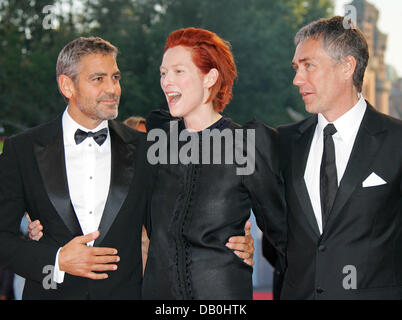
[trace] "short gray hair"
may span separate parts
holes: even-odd
[[[367,42],[364,36],[358,27],[352,25],[348,19],[340,16],[336,16],[329,19],[320,19],[309,24],[300,29],[297,33],[294,40],[296,46],[307,39],[321,39],[324,49],[335,61],[340,62],[346,57],[350,55],[354,57],[356,61],[356,68],[353,77],[353,82],[359,93],[362,91],[362,87],[364,75],[369,59],[369,54]]]
[[[74,40],[69,43],[63,48],[59,54],[57,61],[56,68],[56,80],[61,75],[65,75],[71,78],[75,81],[80,71],[79,66],[81,59],[85,56],[91,54],[97,54],[112,55],[115,59],[118,53],[118,49],[109,42],[98,37],[81,37]]]

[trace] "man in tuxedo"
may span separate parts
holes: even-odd
[[[296,50],[292,64],[295,70],[294,85],[298,87],[308,112],[315,114],[299,123],[278,127],[281,139],[281,161],[286,187],[286,198],[288,209],[288,235],[287,266],[281,295],[282,299],[402,299],[402,122],[378,112],[361,96],[363,78],[369,56],[367,43],[359,29],[349,23],[341,17],[314,21],[301,29],[295,37]]]
[[[141,230],[144,220],[151,173],[148,169],[146,158],[145,134],[133,130],[113,120],[117,117],[120,94],[120,72],[116,62],[117,48],[101,38],[78,38],[65,46],[59,55],[56,68],[59,90],[68,101],[68,108],[55,120],[6,139],[0,161],[0,268],[8,268],[27,279],[24,291],[24,299],[140,299],[142,275],[141,246]],[[29,212],[32,218],[39,219],[46,230],[45,236],[38,242],[20,239],[18,232],[21,218],[25,212]]]

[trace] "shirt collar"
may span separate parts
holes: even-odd
[[[108,121],[105,120],[100,123],[97,127],[93,129],[89,129],[82,126],[72,119],[68,112],[68,105],[64,112],[62,118],[62,123],[64,140],[66,144],[72,144],[76,145],[74,138],[74,135],[77,129],[80,129],[86,132],[90,132],[88,131],[94,132],[98,131],[104,128],[108,128]]]
[[[348,141],[357,133],[366,110],[367,104],[362,95],[359,92],[359,99],[357,103],[353,107],[340,117],[332,123],[333,123],[337,131],[334,137],[337,135],[339,137],[344,141]],[[323,130],[329,122],[325,118],[322,114],[318,114],[318,126],[319,132],[323,132]]]

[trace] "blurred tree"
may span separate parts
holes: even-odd
[[[65,43],[75,37],[74,31],[63,16],[54,14],[61,24],[58,30],[44,29],[44,20],[47,14],[42,11],[46,6],[55,5],[56,1],[42,0],[20,1],[7,1],[3,0],[0,9],[0,118],[15,122],[18,125],[33,126],[50,119],[62,110],[64,103],[58,92],[55,80],[55,65],[58,53]],[[10,128],[8,134],[16,131]]]
[[[177,28],[192,26],[209,29],[231,42],[239,74],[234,90],[234,98],[225,113],[241,124],[255,116],[268,124],[277,125],[291,121],[287,111],[288,107],[304,113],[303,103],[292,83],[294,73],[290,65],[294,52],[293,37],[299,27],[313,20],[330,15],[333,7],[332,0],[205,0],[201,1],[189,0],[33,0],[22,1],[0,0],[0,118],[27,126],[36,125],[53,117],[64,109],[65,103],[58,92],[55,76],[55,66],[58,53],[66,43],[80,35],[104,37],[119,48],[118,64],[122,72],[122,94],[119,117],[120,121],[132,115],[146,116],[150,110],[167,105],[159,85],[159,66],[166,36]],[[43,28],[46,14],[42,10],[48,5],[56,5],[56,26],[52,29]]]

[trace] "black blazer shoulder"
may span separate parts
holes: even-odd
[[[23,141],[26,142],[26,141],[35,140],[41,142],[45,144],[51,141],[61,129],[61,120],[62,116],[60,114],[58,117],[50,121],[45,123],[28,129],[7,138],[7,140],[19,143]]]
[[[402,121],[393,117],[380,112],[375,109],[371,104],[367,102],[367,109],[364,117],[362,121],[362,125],[368,130],[373,133],[381,132],[386,130],[390,132],[392,136],[394,134],[399,135],[402,133]]]

